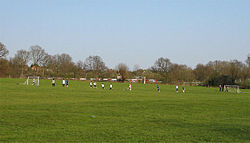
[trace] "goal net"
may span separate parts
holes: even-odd
[[[240,90],[239,85],[224,85],[224,92],[229,92],[240,93]]]
[[[39,86],[39,78],[41,77],[37,76],[32,76],[30,77],[31,76],[27,77],[26,81],[22,84],[27,85],[35,85]]]

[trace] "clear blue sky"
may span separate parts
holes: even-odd
[[[24,49],[28,50],[31,45],[39,45],[52,55],[56,54],[67,53],[71,55],[74,61],[83,60],[90,55],[97,55],[101,56],[108,67],[113,68],[120,62],[126,63],[132,69],[137,64],[144,68],[152,66],[158,57],[168,57],[173,63],[184,64],[193,67],[200,62],[204,64],[209,61],[220,60],[231,60],[236,59],[241,61],[245,60],[250,52],[250,0],[0,0],[0,41],[6,45],[10,52],[9,57],[13,57],[17,50]]]

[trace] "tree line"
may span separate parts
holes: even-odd
[[[30,75],[34,75],[44,77],[54,77],[77,78],[117,78],[121,81],[125,81],[126,79],[146,77],[148,79],[156,79],[165,83],[170,83],[199,82],[203,85],[215,86],[227,84],[238,84],[246,88],[250,88],[250,53],[244,62],[236,60],[226,61],[211,61],[206,64],[197,64],[195,68],[193,69],[185,65],[178,64],[170,62],[170,59],[161,57],[157,59],[152,67],[148,69],[141,69],[139,65],[136,65],[133,71],[129,70],[128,66],[123,63],[118,64],[115,69],[111,69],[106,66],[103,60],[100,56],[89,56],[83,61],[73,62],[71,56],[67,53],[52,55],[48,54],[43,48],[37,45],[29,47],[29,50],[18,50],[15,55],[15,56],[8,59],[6,57],[9,53],[5,45],[0,42],[0,77],[24,78]]]

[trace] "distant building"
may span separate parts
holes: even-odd
[[[31,65],[31,70],[34,71],[40,71],[41,70],[40,66],[36,65]]]

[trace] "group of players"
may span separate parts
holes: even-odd
[[[62,81],[62,85],[64,88],[66,84],[67,89],[69,85],[69,80],[67,78],[65,82],[65,80],[64,77]],[[52,82],[52,86],[55,87],[55,79],[53,77]]]
[[[97,88],[97,86],[96,82],[94,82],[90,81],[90,88]],[[132,85],[130,82],[129,85],[128,89],[131,91],[132,89]],[[113,86],[111,82],[109,88],[111,91],[113,88]],[[103,82],[101,85],[102,89],[105,89],[105,86]],[[159,93],[160,91],[160,89],[158,85],[157,86]]]
[[[66,79],[66,82],[64,78],[62,81],[62,86],[65,87],[65,84],[67,88],[69,85],[69,81],[70,80]],[[90,88],[97,88],[97,83],[95,82],[90,81]],[[55,87],[55,80],[53,77],[52,82],[52,86]],[[110,90],[114,89],[113,88],[112,82],[111,84],[110,82],[109,89]],[[132,85],[130,82],[129,85],[128,89],[131,91],[132,89]],[[103,89],[105,89],[105,87],[104,83],[101,83],[102,90]],[[185,92],[185,88],[183,85],[182,88],[183,94]],[[158,84],[157,87],[157,91],[160,92],[160,88]],[[177,94],[178,92],[178,88],[179,88],[177,84],[176,89]]]
[[[182,88],[183,94],[185,91],[185,87],[183,85]],[[179,88],[177,84],[176,89],[176,93],[178,93],[178,88]]]
[[[97,88],[97,86],[96,82],[94,82],[90,81],[90,88]],[[130,82],[128,88],[131,92],[132,88],[132,84]],[[105,89],[105,86],[103,82],[101,85],[102,89]],[[113,86],[111,82],[110,84],[110,88],[108,89],[112,90],[113,88]],[[183,94],[185,92],[185,88],[183,85],[182,88]],[[157,91],[160,92],[160,88],[158,84],[157,87]],[[177,84],[176,89],[177,94],[178,92],[178,88],[179,88]]]
[[[95,81],[94,84],[91,80],[90,84],[90,88],[97,88],[97,85]],[[113,88],[113,86],[111,82],[109,87],[111,87],[108,89],[112,90]],[[101,85],[102,89],[105,89],[105,86],[103,82]]]

